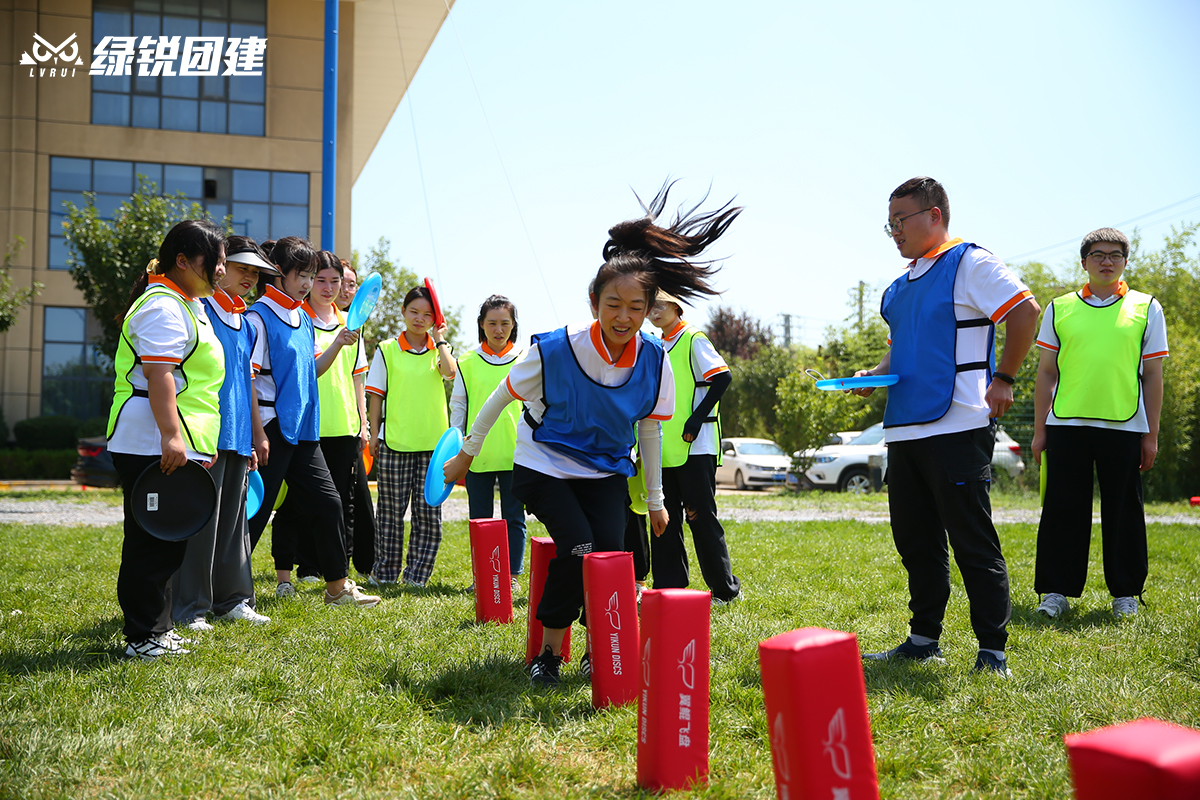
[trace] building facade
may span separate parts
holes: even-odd
[[[16,289],[42,283],[41,292],[0,339],[0,406],[8,425],[29,417],[59,413],[83,419],[105,415],[112,388],[110,366],[92,345],[99,326],[68,271],[72,251],[62,229],[68,203],[85,206],[84,192],[92,192],[99,216],[108,219],[141,181],[151,181],[159,193],[182,193],[219,220],[229,215],[235,231],[261,240],[296,234],[320,242],[321,220],[324,2],[313,0],[0,0],[0,244],[10,256],[10,274]],[[352,187],[447,14],[444,0],[366,0],[340,3],[336,251],[349,256]]]

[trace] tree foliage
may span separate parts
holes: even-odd
[[[706,329],[706,333],[716,349],[728,360],[734,358],[742,360],[753,358],[760,348],[771,345],[773,341],[773,334],[770,326],[763,323],[746,311],[736,312],[730,307],[719,305],[711,312]]]
[[[829,436],[837,431],[859,429],[870,408],[857,397],[817,389],[814,381],[802,372],[794,371],[782,377],[777,386],[777,424],[774,438],[787,453],[801,453],[794,460],[797,470],[804,473],[811,465],[811,451],[823,445]]]
[[[7,247],[0,270],[0,333],[4,333],[16,323],[21,308],[32,303],[33,298],[44,288],[43,284],[35,281],[29,289],[14,289],[10,273],[12,262],[23,248],[25,243],[23,237],[17,236],[12,244]]]
[[[394,260],[391,254],[391,243],[386,237],[382,237],[364,255],[357,250],[353,250],[351,259],[360,285],[371,274],[379,274],[383,280],[379,299],[371,317],[364,325],[362,331],[367,354],[372,355],[380,342],[399,336],[405,329],[403,314],[403,301],[406,293],[423,281],[415,272]],[[460,334],[462,330],[462,306],[454,307],[443,304],[443,310],[448,326],[447,338],[454,347],[457,354],[460,350]],[[474,342],[473,335],[469,341]]]
[[[776,387],[783,377],[797,369],[796,360],[790,351],[769,344],[758,348],[754,356],[747,358],[725,357],[732,374],[732,383],[722,398],[720,409],[723,435],[774,438],[777,426],[777,402]]]
[[[110,361],[114,360],[130,292],[138,275],[158,253],[162,240],[174,225],[184,220],[209,218],[200,204],[187,201],[182,192],[172,196],[161,196],[155,183],[139,174],[137,190],[116,209],[112,223],[101,219],[95,204],[95,193],[85,192],[86,205],[82,208],[67,202],[68,215],[64,227],[71,254],[68,260],[71,275],[100,324],[102,332],[97,344]]]

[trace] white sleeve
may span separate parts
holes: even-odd
[[[1157,299],[1152,299],[1148,313],[1147,325],[1143,340],[1142,357],[1143,361],[1159,358],[1165,358],[1170,354],[1167,339],[1167,329],[1163,310]]]
[[[692,350],[690,356],[698,381],[709,381],[715,375],[723,371],[729,371],[729,366],[706,337],[697,336],[692,338]]]
[[[963,299],[968,302],[964,303],[987,316],[995,324],[999,324],[1014,307],[1032,297],[1028,287],[995,255],[982,249],[976,248],[965,254],[960,265],[959,277],[955,287],[955,302],[960,302],[959,279],[963,282]]]
[[[662,443],[661,424],[654,419],[646,418],[637,422],[637,429],[639,445],[638,451],[642,461],[647,492],[647,509],[652,510],[662,510],[664,506],[664,498],[662,486]]]
[[[1040,328],[1036,338],[1035,343],[1038,347],[1050,351],[1055,352],[1059,350],[1060,344],[1054,326],[1054,307],[1053,302],[1048,303],[1043,315]]]
[[[387,370],[381,345],[376,350],[371,362],[365,385],[366,392],[380,396],[386,396],[387,390]]]
[[[675,384],[670,358],[664,354],[660,376],[659,390],[655,405],[648,417],[653,420],[669,420],[673,415],[675,408],[675,400],[674,396]]]
[[[356,343],[357,351],[353,373],[355,376],[366,372],[368,368],[368,362],[366,356],[366,350],[364,340],[360,337]]]
[[[480,409],[475,421],[463,445],[462,451],[472,457],[477,456],[488,433],[506,407],[516,399],[509,391],[506,383],[501,383],[494,391]]]
[[[253,327],[255,331],[255,339],[251,357],[253,374],[257,374],[264,368],[269,368],[269,356],[266,343],[265,324],[257,311],[250,311],[245,314],[245,318]]]
[[[193,327],[180,303],[171,297],[160,295],[146,301],[129,321],[130,338],[137,356],[145,363],[165,363],[178,366],[187,353],[194,338]]]
[[[543,393],[540,351],[537,344],[533,344],[529,349],[515,360],[503,385],[507,385],[515,398],[523,401],[540,400]]]
[[[467,415],[467,398],[461,366],[455,373],[450,401],[450,426],[458,429],[466,433],[465,427]]]

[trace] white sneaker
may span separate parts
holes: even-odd
[[[1113,614],[1119,618],[1135,616],[1138,612],[1138,601],[1136,597],[1115,597],[1112,602]]]
[[[336,594],[332,594],[326,589],[324,599],[326,605],[356,605],[362,608],[373,608],[381,602],[381,597],[363,594],[356,584],[351,580],[347,579],[344,587]]]
[[[189,655],[189,650],[182,648],[178,643],[164,636],[154,637],[138,642],[129,642],[125,652],[125,657],[150,661],[166,656]]]
[[[294,597],[296,593],[293,584],[285,580],[284,582],[278,583],[276,589],[276,596],[279,598],[283,598]]]
[[[367,577],[367,585],[383,587],[386,586],[392,586],[396,584],[396,580],[385,580],[376,578],[373,573]]]
[[[515,577],[511,577],[511,590],[515,595],[520,589],[520,585],[518,579]]]
[[[228,621],[243,621],[257,625],[264,625],[271,622],[271,618],[264,615],[260,614],[250,607],[248,601],[244,601],[225,614],[218,616],[217,619]]]
[[[159,637],[178,644],[189,644],[194,643],[192,639],[182,637],[173,630],[163,633]]]
[[[299,578],[299,583],[306,584],[315,584],[324,583],[323,579],[317,576],[313,575],[307,575]]]
[[[1070,607],[1067,599],[1064,595],[1057,593],[1046,593],[1036,611],[1043,614],[1052,619],[1066,614]]]
[[[200,632],[205,632],[214,630],[214,626],[207,622],[205,618],[201,617],[198,617],[187,624],[187,628],[193,631]]]

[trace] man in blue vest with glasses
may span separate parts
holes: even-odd
[[[894,649],[863,655],[868,660],[942,660],[939,638],[950,593],[949,544],[963,578],[979,650],[974,669],[1008,675],[1005,651],[1011,608],[1007,568],[990,512],[990,471],[996,422],[1011,407],[1017,372],[1034,339],[1039,308],[1027,287],[991,252],[948,234],[950,211],[945,188],[933,178],[916,177],[898,186],[889,197],[889,220],[885,229],[909,267],[884,293],[880,312],[889,325],[889,352],[875,368],[856,373],[860,375],[896,374],[900,380],[889,388],[884,421],[888,458],[889,507],[894,541],[909,578],[910,637]],[[1006,324],[1006,346],[997,366],[993,349],[995,325]],[[860,388],[855,392],[865,397],[873,390]]]

